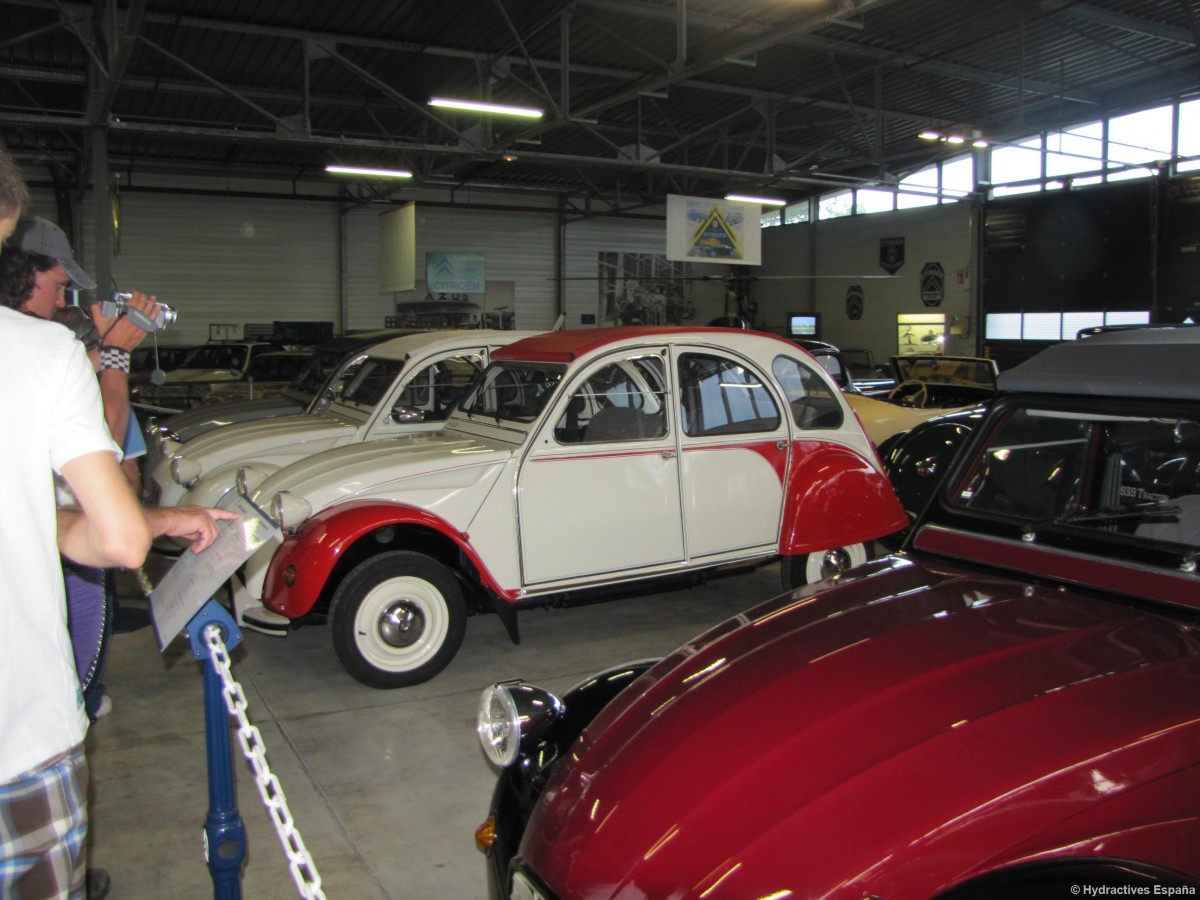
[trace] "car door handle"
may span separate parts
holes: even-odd
[[[781,440],[777,442],[777,449],[783,450],[787,449],[789,445],[789,441],[785,440]]]
[[[661,455],[664,460],[673,459],[676,455],[676,451],[673,449],[664,449]]]

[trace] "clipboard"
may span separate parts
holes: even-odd
[[[149,598],[150,615],[160,653],[166,649],[217,591],[257,549],[278,535],[280,530],[271,518],[247,498],[230,491],[236,497],[230,502],[222,502],[220,506],[239,513],[241,520],[218,520],[218,538],[204,551],[197,553],[186,550],[153,590]]]

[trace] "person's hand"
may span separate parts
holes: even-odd
[[[114,317],[107,317],[101,314],[102,304],[98,302],[92,304],[91,315],[102,340],[103,345],[131,351],[141,344],[147,333],[125,315]],[[157,314],[158,304],[155,297],[139,291],[133,291],[131,298],[126,302],[127,307],[138,310],[152,320]]]
[[[218,535],[218,521],[223,520],[239,521],[242,517],[235,511],[188,505],[175,507],[153,507],[145,510],[154,537],[167,536],[180,538],[191,542],[191,552],[199,553],[212,544]]]

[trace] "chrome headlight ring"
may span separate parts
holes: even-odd
[[[172,478],[177,484],[190,489],[199,479],[203,470],[202,465],[198,462],[176,453],[171,459],[170,468]]]
[[[518,681],[492,684],[481,693],[477,719],[477,732],[485,753],[494,764],[503,767],[510,765],[517,759],[523,745],[537,740],[565,713],[565,706],[557,696],[543,689]]]
[[[288,491],[282,491],[275,494],[271,502],[270,515],[282,531],[295,532],[312,514],[312,506],[307,500]]]

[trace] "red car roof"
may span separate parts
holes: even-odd
[[[790,346],[796,346],[778,335],[762,332],[754,332],[712,327],[642,326],[621,326],[605,328],[564,330],[530,337],[495,350],[492,355],[493,360],[513,360],[568,363],[604,345],[630,339],[695,336],[759,334],[779,340]]]

